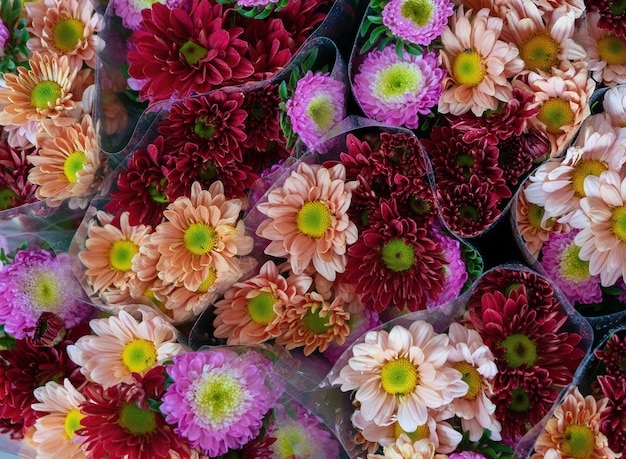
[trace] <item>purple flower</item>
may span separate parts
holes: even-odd
[[[0,18],[0,57],[4,55],[4,50],[6,43],[10,36],[10,32],[6,26]]]
[[[449,459],[485,459],[485,456],[479,453],[472,452],[468,451],[461,451],[463,452],[459,452],[453,453],[449,455]]]
[[[113,0],[113,5],[115,9],[115,14],[122,19],[122,23],[126,28],[134,30],[139,29],[142,19],[141,10],[151,8],[152,4],[156,2],[164,4],[170,9],[180,7],[184,1],[181,0]]]
[[[444,272],[444,291],[438,296],[437,300],[427,299],[427,308],[432,308],[436,306],[444,304],[458,297],[468,279],[468,275],[465,264],[463,260],[460,245],[460,240],[446,235],[441,232],[440,225],[436,225],[435,229],[432,233],[433,240],[437,241],[442,250],[447,263],[443,268]]]
[[[436,38],[442,34],[446,27],[449,18],[453,13],[453,5],[451,1],[445,0],[391,0],[385,6],[382,12],[382,22],[395,35],[406,41],[420,45],[428,45]]]

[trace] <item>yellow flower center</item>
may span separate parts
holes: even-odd
[[[509,367],[514,368],[518,367],[524,364],[531,366],[535,363],[538,357],[535,343],[523,334],[514,334],[506,337],[500,344],[506,351],[504,357],[508,361]]]
[[[524,61],[527,69],[532,70],[537,70],[550,71],[553,66],[557,66],[559,61],[558,56],[561,52],[561,47],[559,43],[553,39],[551,35],[547,32],[541,32],[527,38],[520,46],[520,56]]]
[[[401,13],[403,17],[410,20],[415,24],[420,27],[427,25],[431,21],[434,10],[434,6],[429,0],[406,0],[401,7]]]
[[[452,67],[452,75],[458,84],[474,87],[479,85],[483,80],[486,74],[486,70],[483,67],[482,62],[483,56],[477,52],[470,49],[468,49],[463,52],[458,54],[455,58]]]
[[[232,419],[239,411],[245,394],[244,389],[236,378],[229,374],[220,374],[206,373],[197,381],[193,396],[196,414],[202,416],[206,422],[213,426],[220,426]]]
[[[394,395],[406,395],[412,393],[416,387],[419,381],[419,376],[417,367],[411,363],[408,358],[402,357],[395,360],[387,362],[382,366],[381,373],[381,387],[388,393]]]
[[[118,424],[131,434],[137,436],[151,434],[157,430],[156,413],[151,410],[147,410],[140,408],[134,403],[125,404],[123,408],[120,410]]]
[[[322,305],[318,303],[310,308],[302,320],[302,324],[305,328],[309,330],[314,334],[318,335],[322,335],[328,332],[332,327],[329,323],[329,316],[330,312],[326,311],[324,316],[319,315],[322,310]]]
[[[197,44],[190,40],[189,40],[180,47],[179,51],[182,56],[186,62],[190,65],[196,65],[201,59],[205,58],[208,52],[207,49]]]
[[[276,440],[272,447],[274,453],[273,457],[277,459],[288,459],[294,457],[313,457],[315,449],[303,428],[293,424],[280,426],[274,433]]]
[[[544,207],[532,203],[528,205],[528,221],[531,226],[536,229],[542,229],[541,223],[544,215],[545,211]]]
[[[247,307],[248,312],[253,322],[262,325],[267,325],[276,315],[274,309],[274,305],[278,302],[278,298],[273,294],[269,292],[260,292],[258,295],[248,300]]]
[[[214,284],[217,278],[217,269],[210,265],[209,269],[209,273],[205,280],[200,284],[196,290],[196,293],[206,293]]]
[[[117,271],[124,272],[131,270],[133,257],[138,253],[139,247],[133,242],[129,240],[117,240],[112,245],[109,254],[109,263],[111,268]]]
[[[463,398],[467,400],[475,400],[482,390],[483,384],[482,377],[474,366],[465,361],[454,364],[454,368],[462,374],[462,379],[468,386],[468,392]]]
[[[84,31],[84,25],[80,20],[73,18],[69,18],[55,24],[53,31],[53,40],[55,47],[64,53],[67,53],[74,50],[83,37]]]
[[[578,197],[582,198],[586,196],[584,189],[584,182],[585,178],[591,175],[596,176],[600,176],[601,173],[609,169],[606,162],[599,160],[588,159],[590,160],[579,160],[574,166],[572,173],[571,186]]]
[[[539,111],[537,118],[546,125],[547,132],[557,135],[562,133],[562,126],[573,124],[575,117],[574,112],[570,106],[569,102],[560,98],[550,98],[544,102]]]
[[[598,50],[600,59],[606,62],[610,65],[626,65],[626,41],[624,38],[612,35],[608,35],[598,40]]]
[[[185,248],[194,255],[200,256],[205,255],[212,251],[220,239],[220,238],[216,230],[211,226],[202,222],[191,223],[185,231],[183,239]]]
[[[390,102],[401,101],[406,94],[418,92],[422,78],[422,74],[418,67],[406,62],[399,62],[382,69],[378,71],[375,77],[373,92],[378,99],[385,102]]]
[[[76,183],[78,180],[78,172],[82,171],[87,160],[85,153],[81,151],[75,151],[67,157],[64,163],[64,176],[68,182],[72,183]]]
[[[60,85],[54,81],[43,81],[34,86],[31,92],[30,99],[31,106],[40,110],[48,109],[55,106],[57,102],[62,96],[62,89]]]
[[[565,457],[569,457],[573,459],[588,459],[594,456],[595,436],[594,432],[587,425],[571,424],[566,427],[562,438],[562,442],[559,446],[559,448]]]
[[[415,265],[415,252],[413,246],[405,243],[402,239],[396,239],[391,241],[385,246],[381,248],[382,261],[387,268],[394,272],[400,272],[408,270]]]
[[[613,209],[611,218],[610,223],[610,227],[613,234],[622,242],[626,242],[626,204],[621,206]]]
[[[136,338],[126,344],[121,354],[122,360],[125,366],[130,372],[143,373],[152,368],[157,359],[157,353],[156,348],[153,342],[140,338]]]
[[[51,311],[59,306],[62,295],[62,288],[54,274],[40,270],[28,284],[27,290],[29,293],[29,297],[35,307],[44,310]]]
[[[405,432],[397,421],[394,425],[394,434],[395,438],[399,438],[402,433],[406,434],[410,439],[413,443],[423,439],[426,439],[430,437],[430,430],[427,424],[419,425],[416,430],[412,432]]]
[[[67,413],[64,422],[65,434],[68,440],[71,440],[74,436],[76,431],[84,427],[81,423],[81,420],[86,416],[77,409],[78,408],[74,408]]]
[[[317,239],[321,238],[332,225],[332,215],[328,207],[324,202],[318,200],[305,203],[298,212],[296,219],[297,228],[302,233],[306,235]]]
[[[309,103],[306,110],[307,115],[315,123],[317,132],[323,132],[332,127],[335,112],[332,101],[327,95],[319,95],[312,98]]]
[[[586,280],[590,277],[589,266],[589,261],[584,261],[579,258],[579,253],[582,247],[572,244],[564,250],[561,256],[560,270],[562,275],[571,282],[578,283]]]

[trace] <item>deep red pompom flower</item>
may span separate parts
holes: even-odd
[[[243,20],[242,26],[244,30],[242,38],[250,44],[249,51],[249,59],[254,68],[254,73],[252,77],[256,80],[265,80],[271,78],[272,76],[286,67],[297,48],[290,35],[286,30],[282,21],[278,19],[269,19],[263,20],[251,19]]]
[[[618,334],[614,334],[607,340],[603,349],[598,349],[595,353],[598,358],[604,363],[606,369],[606,373],[611,376],[626,378],[626,338],[621,338]]]
[[[284,142],[284,138],[280,125],[280,108],[279,110],[280,97],[278,91],[278,86],[274,84],[266,84],[263,87],[244,93],[244,99],[241,109],[247,113],[245,124],[246,139],[243,142],[244,146],[262,151],[268,149],[268,142]]]
[[[626,418],[626,381],[623,377],[605,376],[599,376],[597,378],[603,393],[609,400],[608,406],[601,412],[600,419],[600,431],[606,435],[608,439],[610,448],[614,451],[626,451],[626,427],[624,421]]]
[[[36,201],[35,192],[37,188],[36,184],[29,182],[27,178],[31,165],[26,158],[30,150],[17,151],[8,146],[4,141],[0,140],[0,211],[9,208]],[[0,134],[2,130],[0,126]]]

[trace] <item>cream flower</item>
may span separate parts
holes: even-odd
[[[368,454],[367,459],[433,459],[439,457],[435,453],[435,448],[433,443],[429,439],[424,439],[413,442],[407,435],[403,434],[398,438],[394,444],[384,447],[384,455],[374,454]]]

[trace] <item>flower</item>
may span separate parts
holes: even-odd
[[[374,454],[368,454],[367,459],[431,459],[435,458],[435,445],[428,439],[422,439],[414,442],[405,434],[401,434],[394,444],[383,447],[384,455]]]
[[[252,248],[252,238],[245,235],[245,228],[239,216],[243,204],[240,199],[225,199],[223,184],[219,181],[212,183],[208,190],[203,190],[197,181],[192,185],[190,197],[180,197],[170,204],[164,212],[165,221],[158,226],[152,239],[161,255],[156,267],[160,272],[159,277],[169,283],[181,282],[188,290],[196,291],[209,276],[212,268],[219,270],[232,270],[240,275],[241,269],[234,257],[248,254]]]
[[[496,110],[500,101],[505,102],[512,98],[512,85],[507,79],[517,75],[523,69],[524,63],[518,56],[518,51],[513,44],[498,39],[503,25],[502,19],[489,16],[489,10],[466,11],[461,6],[451,18],[447,27],[441,37],[443,47],[439,53],[447,75],[442,81],[443,90],[438,107],[439,112],[459,115],[471,110],[476,116],[480,116],[487,110]]]
[[[68,353],[72,360],[77,363],[88,380],[107,388],[123,383],[132,384],[133,380],[132,373],[143,375],[156,366],[162,365],[166,361],[183,352],[183,348],[177,341],[175,329],[161,316],[155,312],[141,309],[140,319],[136,319],[129,313],[121,309],[117,316],[90,320],[90,326],[94,334],[82,337],[75,344],[68,347]]]
[[[241,447],[258,435],[261,428],[264,416],[278,398],[282,391],[266,386],[266,380],[272,367],[270,361],[264,357],[251,351],[241,355],[225,348],[206,352],[191,352],[175,357],[173,364],[167,367],[167,373],[174,381],[167,389],[162,398],[161,411],[165,414],[168,424],[178,424],[174,431],[187,440],[191,448],[200,448],[204,454],[215,457],[226,453],[229,448],[236,449]]]
[[[445,72],[438,66],[437,55],[433,52],[425,52],[420,55],[413,55],[403,50],[400,57],[393,46],[388,46],[382,50],[375,50],[368,53],[358,68],[358,72],[353,77],[353,88],[355,96],[367,116],[390,125],[403,125],[412,129],[418,128],[419,115],[427,115],[437,103],[442,92],[441,81]],[[394,0],[386,6],[398,1],[408,4],[421,2],[428,5],[429,0]]]
[[[267,149],[269,142],[275,142],[281,139],[282,133],[280,126],[280,112],[279,108],[280,98],[277,85],[273,84],[265,84],[261,88],[244,93],[244,99],[241,109],[247,113],[245,127],[246,139],[242,142],[246,147],[253,148],[263,151]]]
[[[241,38],[250,44],[248,49],[250,61],[255,69],[252,78],[256,80],[269,80],[278,72],[287,67],[293,55],[297,49],[295,43],[285,28],[285,24],[278,18],[262,20],[242,18],[240,25],[245,29]]]
[[[345,117],[346,113],[345,102],[345,86],[342,81],[336,80],[327,72],[313,73],[310,69],[296,84],[293,95],[286,103],[287,114],[293,130],[307,147],[312,148],[321,140],[324,134]]]
[[[463,288],[469,277],[465,263],[462,257],[461,244],[459,240],[444,234],[439,224],[435,224],[431,233],[433,238],[442,249],[446,263],[442,268],[444,272],[444,289],[434,302],[433,300],[427,300],[427,307],[430,308],[441,305],[458,298]]]
[[[585,4],[588,11],[598,13],[599,17],[597,21],[598,27],[608,30],[624,38],[624,22],[626,19],[626,12],[618,8],[614,8],[611,2],[604,0],[588,0]]]
[[[461,380],[462,374],[445,365],[449,350],[449,337],[445,334],[437,334],[429,323],[417,319],[408,329],[396,324],[389,332],[384,330],[367,332],[363,342],[355,345],[352,349],[352,356],[341,370],[339,376],[332,381],[333,384],[341,384],[341,391],[350,391],[356,389],[355,398],[361,405],[361,413],[364,419],[383,426],[397,420],[401,428],[410,433],[428,420],[427,409],[437,409],[451,402],[454,398],[463,396],[467,393],[468,385]]]
[[[453,13],[453,2],[446,0],[392,0],[384,5],[382,12],[382,23],[395,35],[406,41],[419,45],[428,45],[444,31],[448,19]]]
[[[613,334],[606,342],[603,349],[599,349],[595,351],[595,355],[602,361],[605,366],[607,375],[616,377],[617,378],[626,378],[626,339],[621,337],[617,334]]]
[[[357,238],[357,229],[354,223],[349,220],[347,212],[350,205],[352,191],[357,185],[355,181],[347,182],[345,167],[340,164],[328,168],[318,165],[301,162],[296,171],[292,171],[282,186],[270,191],[267,201],[258,204],[258,210],[268,217],[257,226],[256,234],[271,241],[264,251],[268,255],[287,258],[294,273],[301,274],[312,264],[316,271],[329,280],[334,280],[337,274],[345,271],[347,246],[355,242]]]
[[[572,457],[577,456],[592,459],[598,459],[602,458],[611,459],[617,458],[621,455],[612,451],[608,445],[607,437],[599,429],[601,412],[606,408],[608,402],[606,398],[596,401],[593,396],[583,397],[576,386],[573,391],[566,396],[556,409],[552,417],[548,422],[544,431],[540,434],[535,443],[535,452],[530,459],[540,459],[546,457]]]
[[[35,201],[35,197],[36,185],[31,183],[27,180],[28,173],[31,167],[27,160],[27,156],[28,150],[21,149],[15,150],[0,140],[0,211]]]
[[[609,447],[614,451],[623,451],[626,446],[626,431],[623,426],[623,422],[626,406],[626,379],[612,376],[598,376],[597,379],[603,394],[609,401],[608,405],[601,411],[600,418],[600,431],[608,437]]]
[[[591,11],[586,11],[586,18],[587,30],[589,34],[589,44],[587,49],[589,66],[589,70],[597,83],[602,83],[607,86],[613,86],[626,83],[626,37],[615,32],[606,29],[599,26],[600,17],[598,13]]]
[[[6,45],[6,44],[10,37],[10,33],[7,27],[1,19],[0,20],[0,57],[4,57],[4,49]]]
[[[140,24],[142,21],[142,10],[151,8],[154,3],[160,3],[169,8],[180,7],[183,2],[180,0],[113,0],[112,4],[115,11],[115,15],[121,18],[124,27],[133,30],[140,29]]]

